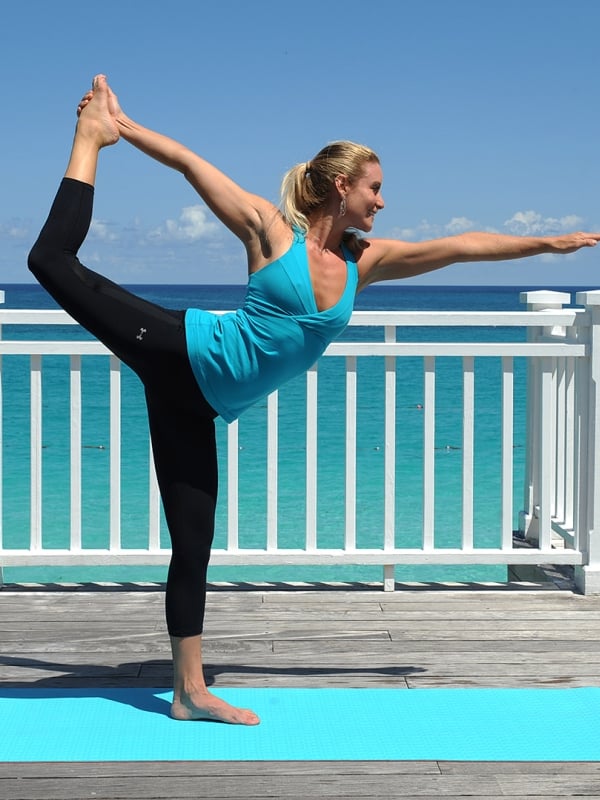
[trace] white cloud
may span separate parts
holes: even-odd
[[[504,227],[511,233],[519,235],[553,235],[573,231],[581,227],[584,220],[580,217],[576,215],[566,215],[560,218],[544,217],[538,212],[531,210],[526,211],[518,211],[509,219],[504,222]]]
[[[118,234],[112,229],[109,223],[101,220],[93,219],[90,225],[89,236],[103,241],[112,242],[118,240],[119,238]]]
[[[448,223],[444,224],[432,223],[425,219],[421,220],[415,227],[409,228],[397,228],[390,232],[391,237],[396,237],[402,240],[415,241],[437,238],[444,236],[457,234],[472,229],[478,224],[464,216],[462,217],[453,217]]]
[[[465,217],[453,217],[449,223],[445,225],[445,231],[451,235],[461,233],[469,230],[473,230],[475,223],[471,220]]]
[[[421,220],[415,227],[409,228],[395,228],[390,232],[390,236],[394,238],[398,238],[402,240],[417,241],[436,237],[442,235],[440,226],[430,223],[426,220]]]
[[[22,223],[16,221],[14,222],[10,222],[0,225],[0,235],[2,238],[22,240],[30,237],[30,230]]]
[[[197,204],[183,208],[178,220],[168,219],[164,225],[151,231],[150,236],[153,241],[166,241],[193,242],[205,238],[212,237],[221,227],[209,217],[210,212],[205,206]]]
[[[528,236],[556,235],[577,230],[585,226],[585,220],[574,214],[566,215],[559,218],[545,217],[540,213],[533,210],[518,211],[503,223],[504,231],[511,234]],[[418,241],[463,233],[470,230],[477,230],[493,232],[498,232],[498,228],[490,225],[485,225],[464,216],[452,217],[448,223],[435,223],[425,219],[421,220],[418,224],[412,227],[396,228],[388,232],[391,237],[409,241]]]

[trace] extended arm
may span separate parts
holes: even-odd
[[[269,260],[272,247],[277,245],[278,234],[283,240],[289,233],[275,206],[267,200],[245,190],[211,164],[177,141],[138,124],[124,113],[114,92],[107,87],[109,95],[109,110],[118,127],[120,135],[138,149],[160,162],[182,173],[217,217],[244,243],[248,252],[250,271]],[[79,114],[93,96],[93,90],[84,96],[78,107]]]
[[[375,282],[410,277],[441,268],[456,263],[510,260],[548,253],[564,254],[573,252],[583,247],[595,246],[600,240],[600,233],[575,233],[558,236],[538,237],[524,237],[482,232],[470,232],[454,236],[416,243],[379,239],[370,240],[364,252],[364,265],[360,275],[362,287]]]
[[[267,201],[246,191],[218,169],[185,146],[170,138],[138,124],[121,112],[115,117],[122,137],[149,156],[171,168],[181,172],[219,219],[237,236],[246,244],[252,239],[264,225],[265,214],[270,212],[272,207]]]

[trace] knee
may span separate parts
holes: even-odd
[[[211,550],[210,545],[204,542],[193,541],[182,544],[179,542],[173,544],[170,562],[171,568],[178,574],[182,576],[186,576],[195,581],[198,575],[206,572],[210,560]]]
[[[29,270],[36,276],[38,272],[40,267],[40,258],[39,249],[36,243],[33,247],[29,253],[27,260],[27,265]]]
[[[36,242],[29,253],[27,260],[28,268],[42,286],[52,293],[55,287],[64,285],[73,276],[78,276],[78,264],[77,259],[71,256],[67,252],[40,237]]]
[[[28,268],[34,276],[38,277],[43,274],[45,270],[54,259],[53,254],[44,246],[38,240],[32,248],[28,256],[27,261]]]

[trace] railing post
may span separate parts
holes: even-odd
[[[539,462],[542,449],[542,416],[540,412],[542,375],[543,369],[542,360],[537,358],[529,358],[527,365],[526,437],[526,451],[523,508],[519,515],[519,531],[529,542],[538,543],[540,538],[539,521],[538,515],[541,487],[540,475],[543,465]],[[520,293],[520,303],[527,303],[527,311],[539,311],[555,309],[561,309],[570,302],[570,293],[545,290]],[[528,328],[527,339],[531,342],[539,341],[557,333],[552,327],[539,326]]]
[[[2,546],[3,534],[3,515],[2,498],[3,494],[2,490],[3,484],[3,439],[2,420],[3,416],[2,409],[2,355],[0,355],[0,547]],[[1,590],[4,584],[2,564],[0,562],[0,588]],[[0,304],[5,303],[5,294],[3,290],[0,290]],[[2,326],[0,323],[0,341],[2,338]]]
[[[583,565],[575,568],[575,581],[578,588],[585,594],[600,593],[600,291],[577,292],[576,302],[584,306],[590,323],[587,340],[589,353],[584,361],[586,366],[584,382],[579,391],[586,391],[584,403],[579,406],[587,412],[581,423],[581,435],[586,444],[585,461],[582,465],[580,484],[577,501],[580,505],[578,517],[579,545],[584,557]]]

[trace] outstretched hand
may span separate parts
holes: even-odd
[[[548,237],[550,249],[551,252],[566,254],[576,251],[584,247],[595,247],[600,241],[600,233],[575,232],[575,233],[552,237]]]

